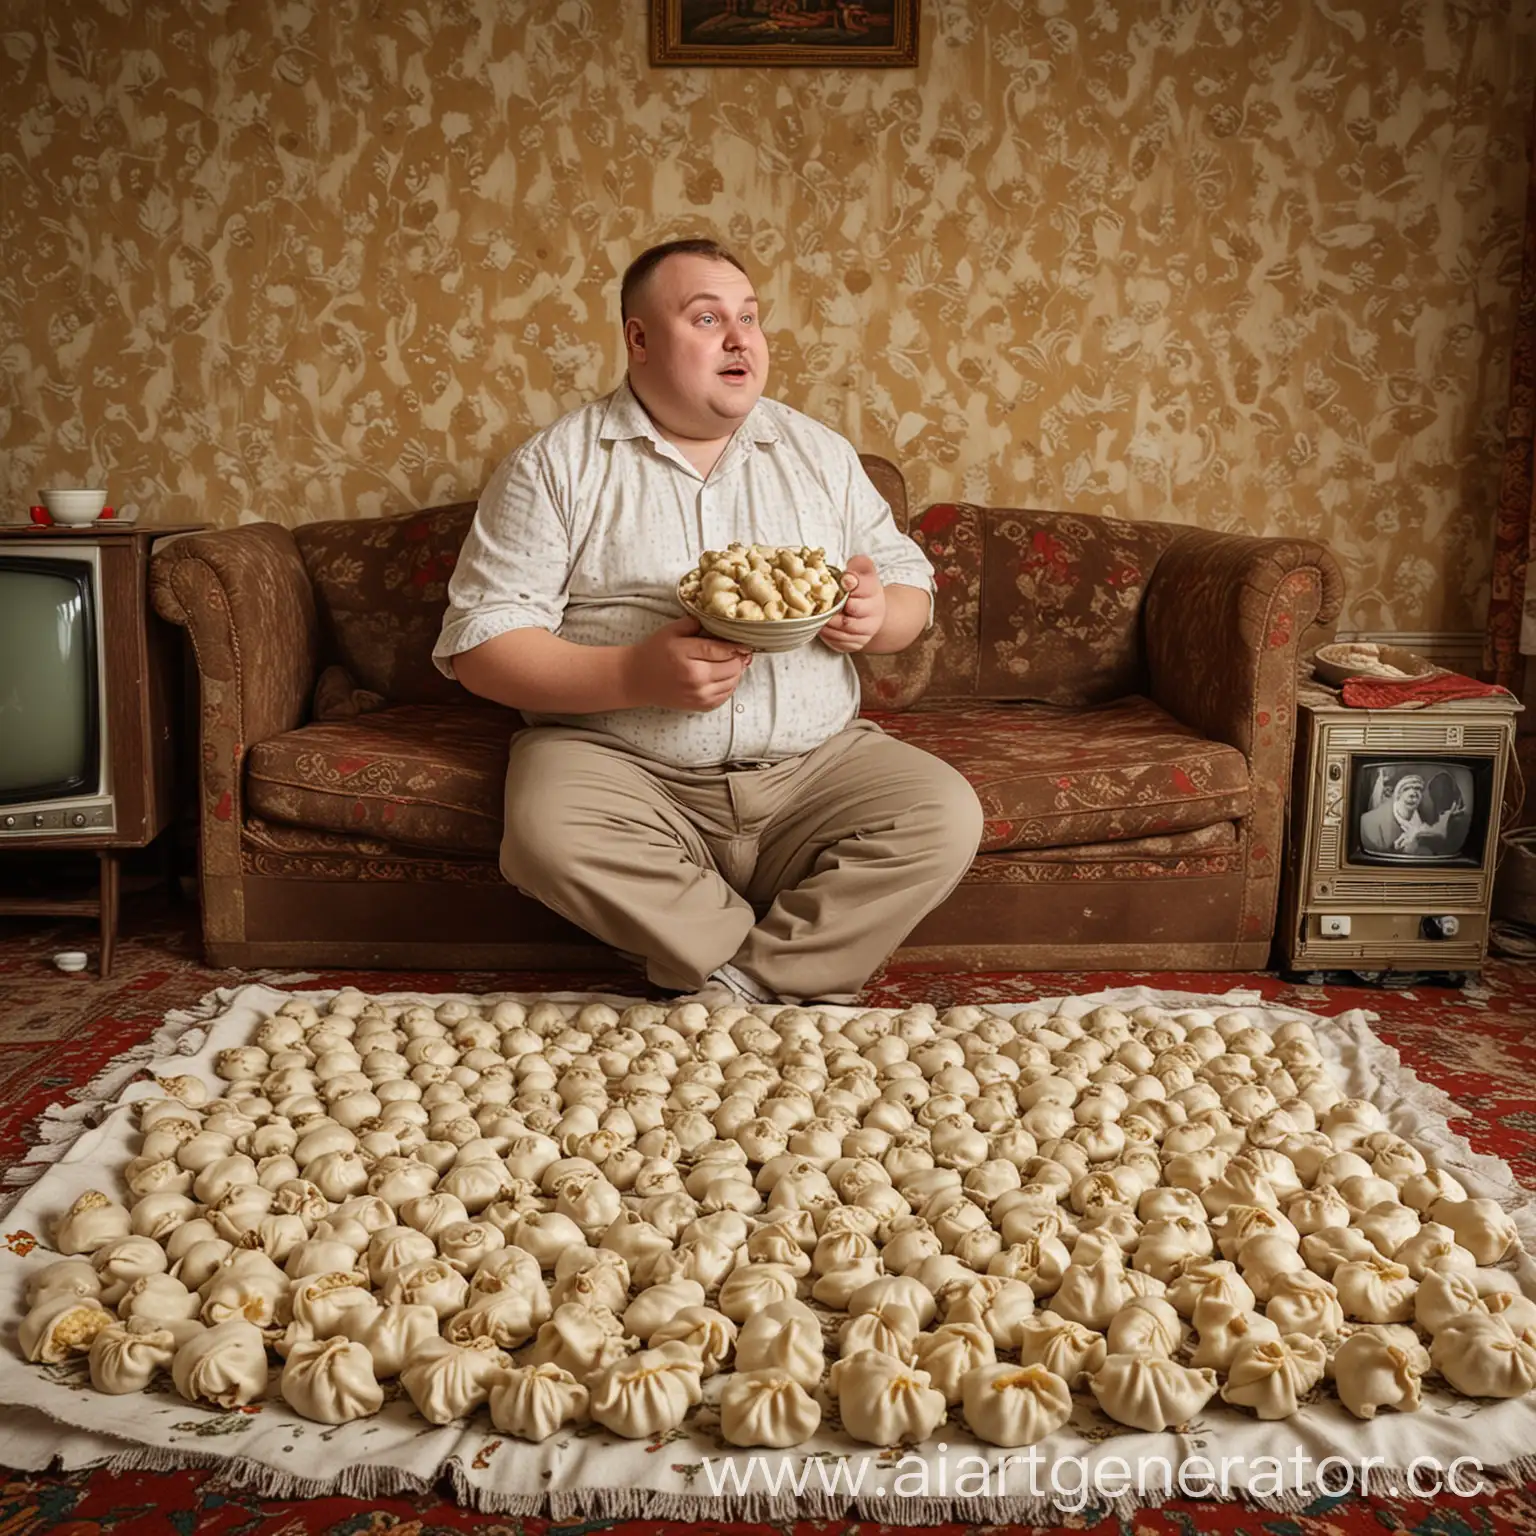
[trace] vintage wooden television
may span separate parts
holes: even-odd
[[[1341,969],[1362,972],[1474,972],[1485,959],[1504,793],[1518,704],[1511,698],[1406,710],[1376,711],[1348,708],[1319,693],[1300,702],[1293,792],[1277,942],[1282,965],[1291,970]]]

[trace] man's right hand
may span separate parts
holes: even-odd
[[[748,649],[704,634],[696,618],[684,617],[668,624],[631,648],[630,685],[635,705],[698,712],[713,711],[729,698],[754,654]]]

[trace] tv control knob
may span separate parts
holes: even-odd
[[[45,823],[45,817],[43,813],[34,813],[32,820],[35,827],[42,827]]]
[[[86,825],[87,819],[86,815],[81,812],[75,812],[71,819],[74,826],[78,827],[82,827]]]
[[[1421,921],[1421,932],[1424,938],[1431,940],[1441,940],[1454,938],[1459,933],[1460,921],[1456,915],[1425,916]]]
[[[16,824],[16,819],[14,815],[5,815],[3,822],[4,827],[8,829],[13,828]]]

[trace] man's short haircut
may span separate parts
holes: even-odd
[[[728,263],[750,277],[740,260],[716,240],[707,237],[675,240],[654,246],[644,251],[628,265],[621,282],[621,322],[629,319],[636,297],[651,275],[662,262],[675,255],[695,255]]]

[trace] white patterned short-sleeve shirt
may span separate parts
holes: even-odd
[[[706,479],[661,436],[626,382],[612,394],[573,411],[526,442],[497,467],[484,491],[449,585],[449,604],[432,658],[451,677],[451,658],[511,629],[538,626],[579,645],[633,645],[681,615],[674,588],[703,552],[733,543],[822,547],[834,566],[859,553],[871,557],[881,580],[928,591],[932,623],[933,568],[917,545],[903,534],[845,438],[788,406],[764,398],[749,413]],[[859,711],[859,684],[853,659],[817,641],[790,652],[758,654],[726,704],[706,713],[647,708],[569,715],[523,713],[530,724],[561,723],[609,733],[662,762],[688,766],[774,760],[810,751],[846,727]]]

